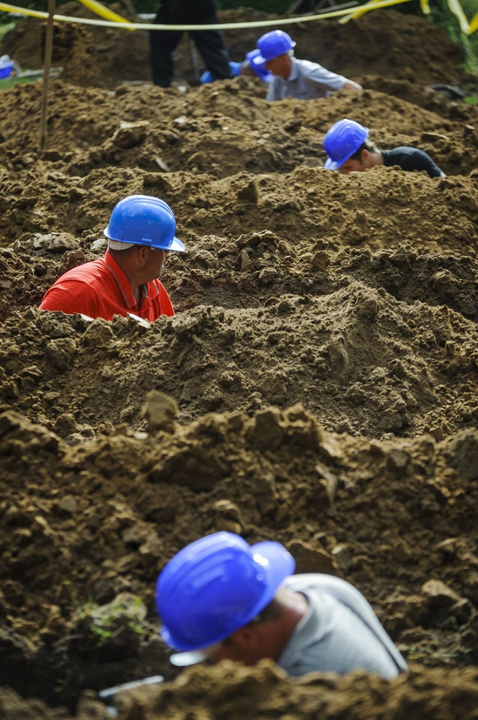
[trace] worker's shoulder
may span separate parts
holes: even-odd
[[[426,159],[431,160],[430,155],[423,150],[415,147],[409,146],[398,146],[386,151],[382,151],[382,154],[389,158],[396,158],[400,157],[405,158],[411,158]]]
[[[316,62],[310,60],[293,58],[293,61],[297,68],[299,72],[304,73],[310,73],[320,71],[324,71],[325,69],[323,66]]]
[[[89,284],[95,278],[102,278],[108,271],[104,258],[98,258],[98,259],[87,262],[74,267],[67,271],[59,278],[57,282],[70,282],[74,283],[76,282]]]
[[[324,573],[302,573],[290,576],[286,579],[285,584],[292,589],[300,591],[302,589],[310,588],[319,589],[324,589],[334,587],[341,587],[345,586],[352,587],[348,582],[340,578]]]
[[[423,155],[427,154],[422,150],[418,148],[411,146],[397,146],[388,151],[390,153],[394,153],[413,154],[417,153]]]
[[[433,159],[423,150],[414,147],[400,146],[388,151],[381,151],[384,159],[384,164],[388,166],[399,165],[405,170],[425,170],[432,177],[441,175],[441,171],[438,167]]]

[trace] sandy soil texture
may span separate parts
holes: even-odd
[[[195,87],[188,42],[184,40],[177,51],[176,86],[163,91],[149,82],[147,35],[69,25],[55,27],[54,61],[64,72],[50,87],[47,147],[38,151],[42,84],[21,85],[2,94],[0,161],[0,716],[6,720],[109,717],[97,690],[160,673],[167,683],[123,693],[117,704],[121,720],[355,719],[478,719],[478,427],[478,107],[462,103],[449,91],[432,89],[437,84],[473,89],[477,81],[459,69],[464,59],[446,37],[426,20],[387,9],[342,26],[332,21],[295,26],[297,53],[363,83],[361,96],[339,92],[326,100],[265,102],[265,85],[253,77]],[[391,683],[360,673],[289,680],[269,661],[250,670],[230,664],[176,673],[159,638],[153,597],[156,575],[175,551],[203,534],[223,529],[240,533],[250,542],[275,538],[291,549],[299,572],[327,572],[348,579],[364,593],[411,666],[410,674]],[[116,201],[135,193],[159,196],[173,207],[187,254],[168,256],[163,278],[177,312],[144,328],[131,318],[92,321],[36,309],[45,291],[62,272],[105,252],[103,230]],[[381,149],[410,144],[426,150],[448,176],[439,180],[389,167],[345,176],[325,170],[322,139],[330,124],[344,116],[366,124]],[[27,19],[5,37],[0,48],[26,67],[41,67],[44,23]],[[250,30],[224,34],[233,60],[240,60],[261,32]],[[264,19],[263,14],[246,10],[222,14],[225,21]],[[63,7],[64,15],[82,11],[74,4]]]

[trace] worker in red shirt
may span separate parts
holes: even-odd
[[[176,222],[172,209],[162,200],[151,196],[135,195],[121,200],[114,208],[104,233],[108,240],[108,248],[105,256],[72,269],[60,277],[46,293],[40,305],[41,310],[60,311],[68,314],[81,313],[92,318],[100,317],[111,321],[114,315],[133,315],[152,321],[164,314],[170,316],[175,314],[167,291],[159,280],[165,258],[165,253],[169,251],[184,251],[186,246],[175,236]]]

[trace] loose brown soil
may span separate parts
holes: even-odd
[[[1,718],[107,718],[96,690],[161,673],[168,684],[123,693],[118,703],[122,720],[237,720],[247,718],[425,719],[478,718],[478,554],[476,525],[478,494],[478,110],[431,88],[438,83],[471,90],[476,81],[458,68],[463,59],[444,35],[426,20],[387,9],[343,26],[331,21],[291,27],[299,57],[311,58],[364,84],[362,96],[339,93],[323,101],[264,103],[265,85],[251,77],[195,88],[187,40],[178,47],[175,88],[160,90],[149,83],[147,35],[63,24],[56,27],[54,64],[65,68],[49,91],[47,148],[38,150],[42,85],[33,83],[2,93],[0,124],[0,459],[0,616]],[[328,674],[290,682],[268,661],[253,670],[227,664],[177,674],[159,637],[153,594],[157,574],[174,552],[201,535],[222,529],[240,533],[250,542],[274,537],[291,549],[300,572],[328,572],[346,578],[362,590],[410,664],[411,674],[390,683],[358,672],[341,679]],[[116,201],[134,193],[157,195],[172,205],[188,253],[169,255],[163,278],[178,314],[144,327],[125,317],[108,322],[37,310],[44,292],[61,273],[104,252],[103,228]],[[429,152],[448,176],[440,180],[387,167],[346,177],[323,169],[322,135],[341,116],[367,123],[378,146],[415,145]],[[25,19],[0,45],[25,68],[40,67],[44,25]],[[231,58],[240,60],[261,31],[227,31]],[[263,13],[225,11],[224,21],[264,19]],[[63,14],[85,13],[75,5],[62,7]]]

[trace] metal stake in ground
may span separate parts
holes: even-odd
[[[53,20],[55,8],[55,0],[48,0],[48,13],[46,37],[45,47],[44,66],[43,89],[42,95],[41,110],[40,145],[40,150],[44,149],[47,131],[47,117],[48,95],[49,77],[52,54],[53,32]]]

